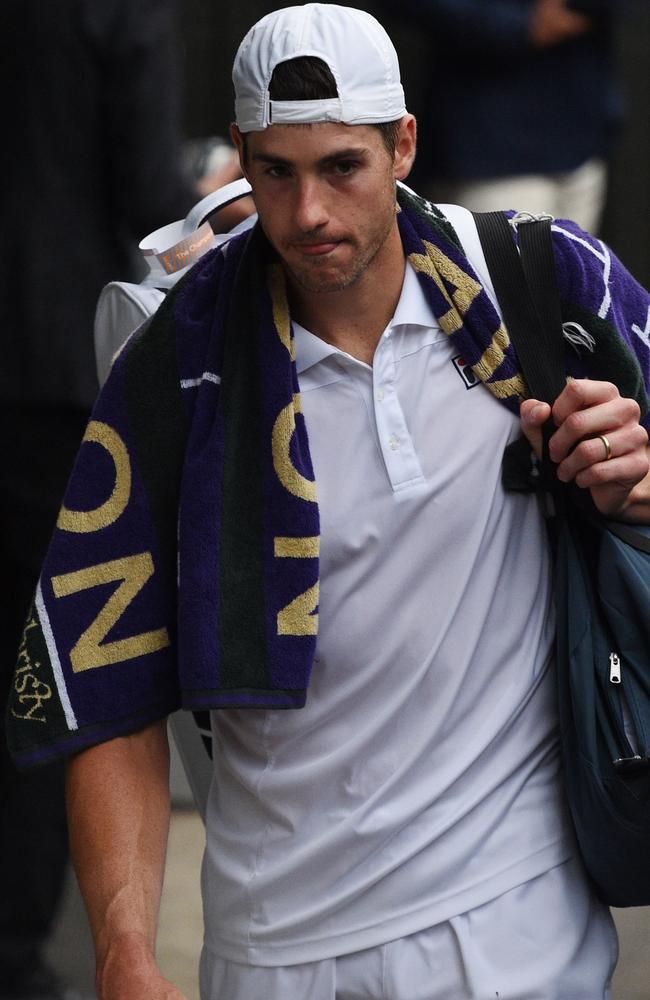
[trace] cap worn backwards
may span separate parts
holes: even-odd
[[[398,120],[407,113],[396,51],[387,33],[375,18],[364,11],[332,4],[310,3],[302,6],[284,8],[266,15],[251,28],[240,45],[233,67],[236,123],[241,132],[260,131],[272,124],[339,122],[351,125],[375,124]],[[289,101],[271,101],[268,87],[275,67],[280,63],[303,56],[317,57],[328,65],[337,84],[338,98],[323,100]]]

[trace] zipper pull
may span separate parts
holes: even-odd
[[[619,655],[612,651],[609,656],[610,664],[610,682],[616,684],[621,684],[621,665]]]

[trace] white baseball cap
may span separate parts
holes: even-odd
[[[377,20],[365,11],[333,4],[309,3],[302,6],[287,7],[266,15],[250,29],[238,49],[233,68],[236,122],[241,132],[259,131],[274,123],[306,123],[339,122],[351,125],[383,123],[398,120],[406,114],[404,93],[401,83],[397,54],[387,33]],[[271,101],[268,88],[274,69],[280,63],[302,56],[318,57],[326,63],[335,79],[339,97],[327,100]]]

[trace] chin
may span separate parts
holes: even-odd
[[[335,292],[343,290],[356,281],[359,276],[356,272],[345,274],[321,274],[309,273],[293,270],[290,273],[295,282],[305,291],[312,293],[320,293]]]
[[[367,269],[367,265],[363,257],[358,257],[352,261],[342,262],[313,262],[308,266],[296,266],[292,263],[285,261],[288,272],[299,287],[310,293],[323,293],[340,291],[355,283]]]

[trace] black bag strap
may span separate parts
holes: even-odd
[[[552,404],[566,385],[561,308],[552,241],[550,217],[522,216],[518,221],[520,253],[515,243],[513,227],[504,212],[473,213],[477,229],[509,336],[513,344],[531,396]],[[556,494],[559,486],[548,455],[548,443],[554,428],[550,420],[543,426],[543,441],[542,480],[547,489]],[[504,457],[504,482],[513,481],[512,469],[517,465],[517,448],[511,444]]]
[[[510,338],[515,347],[531,396],[552,403],[566,385],[564,370],[564,338],[562,329],[561,306],[554,259],[550,217],[531,218],[518,222],[521,256],[517,251],[511,226],[503,212],[473,213],[481,243]],[[573,500],[594,524],[609,531],[625,543],[650,555],[650,531],[631,524],[607,520],[601,516],[580,490]],[[554,475],[545,474],[544,485],[554,494],[556,514],[561,510],[566,514],[566,490],[561,487]],[[547,445],[552,429],[549,421],[544,428],[544,457],[543,472],[548,473]],[[506,449],[506,456],[518,446],[516,442]]]
[[[557,281],[549,217],[518,222],[521,251],[520,255],[515,244],[513,228],[503,212],[473,213],[482,246],[509,336],[514,346],[531,395],[552,404],[566,384],[564,370],[564,348],[559,291]]]

